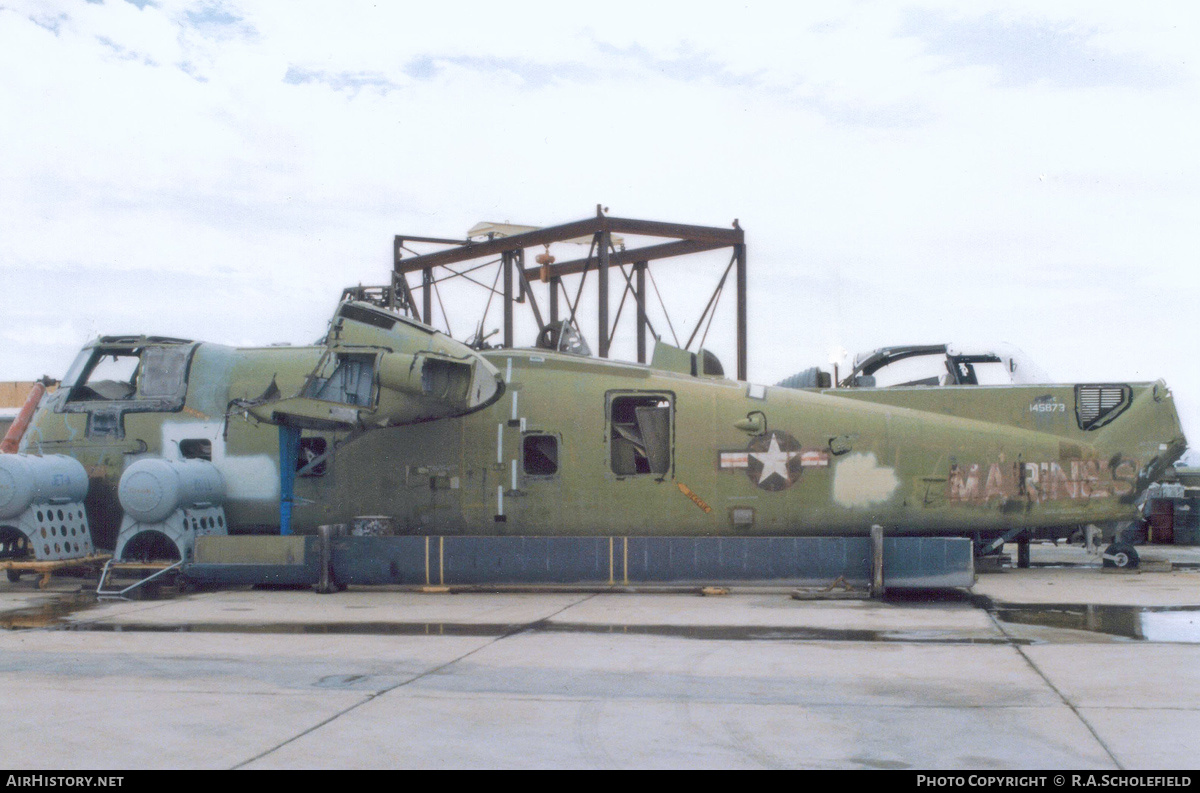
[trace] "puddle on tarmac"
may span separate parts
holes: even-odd
[[[535,630],[549,632],[647,635],[708,640],[759,641],[839,641],[956,644],[1011,644],[1008,638],[957,636],[939,630],[919,631],[899,631],[805,627],[757,626],[713,626],[592,624],[588,623],[550,623],[534,626]]]
[[[542,621],[512,624],[482,623],[357,621],[306,623],[251,623],[229,622],[177,623],[117,623],[65,619],[97,604],[92,593],[78,593],[36,606],[0,615],[0,629],[44,629],[89,632],[299,634],[401,636],[439,635],[444,636],[499,637],[520,633],[622,634],[713,640],[748,641],[835,641],[961,644],[1010,644],[1012,640],[1000,637],[956,636],[939,631],[900,631],[774,626],[706,626],[702,625],[575,623]],[[955,595],[947,600],[962,602]]]
[[[0,629],[8,630],[59,627],[64,617],[86,609],[96,604],[97,600],[93,592],[83,591],[74,594],[59,596],[36,605],[0,613]]]
[[[124,624],[65,619],[97,605],[94,594],[86,591],[55,597],[37,605],[0,614],[0,630],[43,629],[97,632],[168,632],[414,636],[424,635],[498,637],[524,632],[639,635],[712,640],[753,641],[837,641],[959,644],[1026,644],[1032,640],[956,635],[935,629],[923,631],[845,629],[816,627],[734,626],[651,624],[640,625],[552,622],[505,624],[365,621],[245,624],[236,622]],[[1150,608],[1128,606],[1037,604],[1024,605],[995,604],[985,597],[965,592],[889,593],[888,603],[905,608],[960,603],[989,611],[1001,622],[1094,632],[1136,640],[1173,643],[1200,643],[1200,607],[1172,607]]]
[[[1174,643],[1200,643],[1200,607],[1174,607],[1152,608],[1104,605],[1043,605],[1000,606],[991,609],[999,620],[1010,623],[1096,632],[1138,640]]]
[[[935,631],[915,632],[839,629],[806,627],[641,625],[545,622],[516,624],[366,622],[241,624],[237,623],[149,624],[117,624],[86,622],[73,622],[53,626],[62,630],[95,632],[218,633],[271,634],[321,634],[399,636],[436,635],[451,636],[498,637],[520,633],[612,634],[658,636],[704,640],[755,641],[836,641],[959,644],[1011,644],[1015,640],[999,637],[961,637]]]
[[[259,624],[225,623],[193,623],[117,624],[89,622],[72,622],[56,625],[56,629],[81,632],[218,633],[262,634],[313,634],[346,635],[405,636],[431,635],[497,637],[519,632],[529,626],[522,624],[515,625],[467,623],[383,622],[294,623],[263,623]]]

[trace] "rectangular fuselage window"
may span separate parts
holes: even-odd
[[[523,440],[523,469],[525,474],[533,476],[551,476],[557,474],[559,457],[558,450],[558,439],[556,435],[542,434],[527,434]]]
[[[609,430],[610,462],[612,471],[619,475],[649,474],[663,476],[670,470],[671,456],[671,398],[666,395],[637,395],[611,395],[609,405]]]

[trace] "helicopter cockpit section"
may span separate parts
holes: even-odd
[[[59,390],[58,413],[88,413],[87,432],[88,436],[106,436],[123,437],[123,414],[134,412],[167,412],[181,410],[186,396],[188,366],[197,343],[180,339],[140,336],[136,337],[101,337],[81,351],[64,377]]]

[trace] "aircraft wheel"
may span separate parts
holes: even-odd
[[[7,578],[10,583],[16,583],[20,581],[21,575],[21,571],[16,570],[9,567],[6,571]]]
[[[1108,567],[1126,569],[1134,569],[1138,568],[1140,561],[1138,554],[1132,545],[1125,543],[1114,543],[1107,548],[1103,555],[1103,566]]]

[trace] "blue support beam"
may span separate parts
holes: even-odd
[[[291,535],[292,512],[294,504],[294,487],[300,441],[300,429],[280,424],[279,429],[280,491],[280,535]]]

